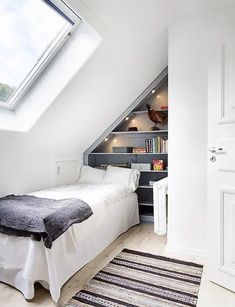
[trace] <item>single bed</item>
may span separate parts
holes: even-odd
[[[52,298],[56,303],[59,300],[61,288],[65,282],[81,268],[97,255],[120,235],[134,225],[139,224],[139,217],[137,195],[131,189],[120,183],[110,183],[94,184],[80,183],[73,185],[63,186],[36,192],[30,194],[38,197],[55,199],[74,198],[78,198],[83,200],[89,204],[92,209],[93,213],[91,217],[79,224],[74,224],[54,242],[51,249],[46,248],[42,242],[35,241],[28,237],[17,237],[0,234],[0,281],[4,282],[11,285],[21,291],[26,299],[32,299],[34,296],[34,283],[38,282],[50,291]]]

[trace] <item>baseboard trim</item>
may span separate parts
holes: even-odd
[[[172,245],[168,243],[165,248],[165,251],[171,253],[177,253],[190,256],[203,258],[204,259],[206,260],[207,258],[207,252],[203,250],[195,249],[188,248],[180,246]]]

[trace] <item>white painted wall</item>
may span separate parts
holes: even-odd
[[[0,195],[11,193],[23,193],[50,186],[54,184],[54,157],[77,157],[80,163],[82,162],[82,154],[91,144],[123,111],[167,65],[167,29],[172,17],[172,13],[167,1],[163,0],[87,0],[83,2],[76,0],[67,1],[102,35],[103,41],[97,50],[70,83],[58,97],[53,104],[28,133],[0,132]],[[76,56],[79,58],[79,51]]]
[[[195,16],[179,17],[175,20],[170,29],[169,36],[169,146],[170,153],[169,158],[169,222],[168,249],[189,253],[202,254],[206,254],[207,240],[206,218],[207,212],[206,196],[207,144],[207,81],[208,65],[211,53],[213,52],[212,43],[214,39],[219,39],[235,27],[235,7],[234,5],[208,11]]]

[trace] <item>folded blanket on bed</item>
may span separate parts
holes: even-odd
[[[78,199],[65,199],[59,200],[40,198],[34,196],[24,195],[20,196],[10,195],[0,199],[0,233],[17,236],[31,237],[35,240],[39,241],[43,238],[44,243],[47,248],[51,248],[53,242],[71,226],[75,223],[79,223],[90,217],[93,213],[89,205],[83,201]]]

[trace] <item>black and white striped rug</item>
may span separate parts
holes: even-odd
[[[200,284],[203,266],[198,264],[150,254],[132,250],[125,249],[117,256],[105,267],[80,291],[65,305],[66,307],[89,306],[107,306],[111,307],[128,306],[154,307],[185,306],[196,306]]]

